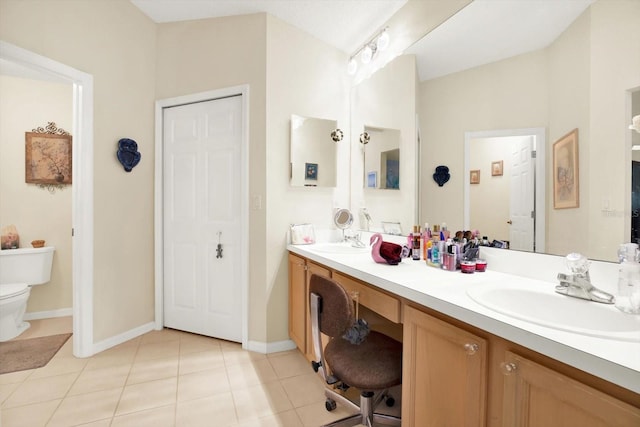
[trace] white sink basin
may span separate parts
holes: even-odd
[[[544,284],[526,284],[510,285],[498,283],[493,284],[485,283],[476,285],[468,290],[467,294],[475,301],[481,305],[494,311],[525,321],[560,330],[604,338],[629,341],[640,341],[640,316],[622,313],[612,305],[597,303],[555,293],[554,286],[551,282],[547,288]]]
[[[339,243],[318,243],[308,246],[309,249],[324,253],[347,254],[351,254],[366,253],[371,251],[369,246],[361,248],[352,246],[351,243],[347,242],[345,243],[341,242]]]

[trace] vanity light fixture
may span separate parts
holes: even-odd
[[[349,60],[347,70],[349,75],[354,75],[359,67],[356,59],[358,55],[362,64],[369,64],[376,55],[376,53],[384,50],[388,47],[390,40],[388,32],[387,33],[388,26],[379,31],[352,55]]]

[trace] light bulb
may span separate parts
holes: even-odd
[[[368,45],[366,46],[365,46],[361,53],[361,54],[360,58],[363,64],[366,64],[370,62],[372,58],[373,54],[372,48]]]
[[[378,37],[376,44],[378,51],[382,51],[388,47],[389,43],[390,40],[389,35],[386,30]]]
[[[356,73],[357,69],[357,61],[354,59],[356,58],[351,58],[348,64],[348,66],[347,70],[349,75],[353,75]]]

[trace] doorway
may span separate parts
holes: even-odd
[[[0,61],[4,61],[41,74],[43,73],[59,81],[69,83],[73,85],[72,163],[73,184],[72,189],[72,233],[73,237],[72,262],[73,314],[73,354],[77,357],[89,357],[95,353],[93,342],[93,79],[91,75],[3,41],[0,41]]]
[[[248,246],[248,86],[237,87],[158,101],[156,105],[156,309],[156,329],[168,327],[240,342],[247,347]]]

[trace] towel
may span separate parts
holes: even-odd
[[[394,243],[388,242],[383,241],[380,248],[380,255],[386,260],[388,264],[392,265],[396,265],[400,263],[402,259],[401,255],[402,253],[402,246]]]

